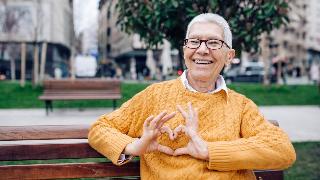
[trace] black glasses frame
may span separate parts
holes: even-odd
[[[187,43],[189,39],[184,39],[184,46],[188,47],[190,49],[196,49],[200,47],[202,43],[203,42],[204,42],[207,48],[213,50],[221,49],[224,43],[227,47],[227,48],[231,49],[223,40],[217,39],[213,39],[203,40],[197,39],[197,40],[201,41],[200,42],[198,46],[199,47],[193,48],[191,48],[187,46]],[[207,42],[211,40],[217,40],[221,42],[221,47],[214,49],[208,47]],[[191,39],[195,39],[197,38],[189,38]]]

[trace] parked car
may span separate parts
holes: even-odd
[[[263,82],[264,74],[265,74],[263,65],[259,63],[247,63],[247,64],[230,69],[225,72],[224,77],[227,83],[234,82],[252,82],[261,83]]]

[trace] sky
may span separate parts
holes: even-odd
[[[77,36],[81,31],[82,31],[87,28],[92,27],[92,24],[95,23],[94,20],[97,24],[98,8],[98,6],[99,0],[74,0],[73,4],[74,6],[74,17],[75,31]]]

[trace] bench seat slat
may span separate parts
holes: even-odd
[[[46,164],[24,165],[20,165],[0,166],[0,171],[1,179],[8,177],[11,179],[48,179],[71,178],[85,178],[83,177],[90,178],[103,177],[126,176],[139,176],[140,174],[139,162],[131,162],[123,166],[116,166],[108,162],[104,163],[74,163],[52,164]]]
[[[88,134],[88,130],[90,126],[91,125],[37,125],[33,126],[2,126],[0,129],[0,141],[17,140],[36,140],[57,139],[86,139]]]
[[[284,178],[284,174],[282,170],[266,170],[268,171],[255,170],[254,172],[257,179],[260,180],[283,180]]]
[[[104,157],[89,146],[88,142],[68,143],[63,142],[59,143],[56,142],[51,144],[50,145],[50,141],[46,141],[41,144],[34,142],[30,144],[19,144],[15,142],[17,144],[5,144],[0,142],[0,161],[28,160],[44,160],[57,159],[92,158],[99,158]],[[22,140],[21,143],[25,143]],[[86,139],[83,141],[87,141]]]

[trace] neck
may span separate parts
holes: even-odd
[[[187,73],[187,76],[186,76],[189,83],[192,87],[193,88],[197,91],[200,92],[207,93],[207,92],[215,90],[216,87],[215,86],[216,83],[215,83],[217,79],[217,77],[214,78],[207,81],[202,80],[193,78],[188,74],[190,73]]]

